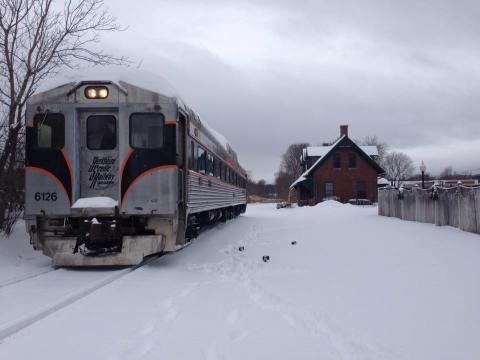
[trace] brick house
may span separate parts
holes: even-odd
[[[348,137],[348,125],[340,125],[340,136],[332,145],[315,147],[308,147],[303,150],[302,161],[304,172],[290,187],[296,190],[299,205],[313,205],[327,199],[336,199],[342,202],[346,202],[351,199],[367,199],[373,202],[377,201],[377,177],[385,172],[377,162],[378,156],[378,150],[376,146],[359,146]]]

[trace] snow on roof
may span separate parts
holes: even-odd
[[[291,190],[295,185],[305,180],[311,169],[317,165],[320,160],[321,162],[322,157],[329,153],[344,137],[345,139],[345,135],[342,135],[340,138],[331,145],[330,146],[326,146],[324,147],[328,149],[328,151],[326,151],[324,155],[318,159],[317,160],[314,164],[303,173],[298,179],[294,181],[290,187]]]
[[[331,150],[331,146],[311,146],[306,148],[306,156],[324,156]],[[378,156],[378,150],[376,146],[359,146],[367,155],[372,156]]]
[[[231,147],[229,141],[227,140],[225,136],[213,129],[207,122],[202,119],[200,119],[200,120],[202,124],[211,134],[215,139],[225,150],[228,154]]]
[[[111,81],[120,84],[121,81],[136,86],[155,92],[168,97],[180,97],[175,88],[164,78],[156,74],[147,71],[125,66],[110,65],[108,66],[98,66],[76,69],[67,69],[63,70],[51,78],[42,82],[36,92],[37,93],[49,90],[59,86],[71,83],[77,83],[83,81]]]
[[[378,178],[377,184],[380,185],[390,185],[390,180],[389,182],[386,178],[380,177],[382,178]]]

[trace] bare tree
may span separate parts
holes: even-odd
[[[56,73],[63,67],[75,68],[83,62],[99,65],[124,63],[126,59],[107,54],[102,51],[94,51],[91,46],[98,42],[101,33],[120,30],[115,18],[109,15],[104,6],[104,0],[68,0],[59,4],[51,0],[0,0],[0,117],[0,170],[0,231],[10,232],[16,217],[9,213],[13,202],[21,201],[21,194],[23,190],[23,182],[15,181],[13,187],[9,183],[18,171],[22,141],[25,104],[27,100],[35,91],[41,81]],[[17,208],[21,203],[12,207]]]
[[[439,178],[442,179],[447,179],[453,176],[453,170],[452,166],[448,166],[440,173]]]
[[[282,199],[287,200],[292,182],[291,180],[292,176],[282,171],[278,171],[280,172],[275,173],[275,186],[277,190],[277,194],[278,198]]]
[[[371,136],[367,136],[365,137],[361,140],[354,141],[358,144],[370,146],[376,146],[378,150],[378,159],[376,159],[379,164],[382,164],[387,154],[388,147],[387,143],[386,143],[382,141],[375,135]]]
[[[266,182],[263,178],[257,182],[256,182],[249,177],[247,179],[247,192],[249,196],[253,195],[255,196],[262,197],[266,197]]]
[[[386,172],[387,179],[391,181],[392,186],[399,187],[402,181],[412,176],[414,169],[413,162],[409,156],[403,153],[399,152],[391,152],[386,155],[383,162],[383,167]]]
[[[283,155],[282,158],[279,171],[276,173],[276,177],[275,181],[277,192],[280,198],[286,199],[288,196],[290,186],[303,172],[301,160],[303,149],[310,145],[307,143],[298,143],[294,144],[291,144]]]

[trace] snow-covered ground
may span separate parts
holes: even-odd
[[[33,251],[26,234],[25,229],[25,225],[23,221],[19,221],[16,225],[11,236],[7,239],[0,237],[0,287],[4,286],[11,283],[52,270],[50,259],[37,252]]]
[[[221,224],[205,232],[190,246],[176,253],[159,258],[23,329],[0,342],[0,359],[312,359],[480,359],[480,236],[451,228],[376,216],[376,209],[327,202],[312,208],[275,209],[275,204],[249,206],[246,214],[226,224]],[[118,271],[78,271],[65,269],[49,272],[27,280],[0,287],[0,324],[13,321],[21,306],[30,305],[32,311],[49,303],[53,295],[60,297],[97,279]],[[19,227],[13,239],[0,239],[0,270],[3,282],[49,268],[47,259],[30,251],[27,240]],[[15,291],[25,297],[14,303]],[[270,262],[262,262],[262,255],[270,256]]]

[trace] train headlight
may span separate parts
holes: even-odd
[[[108,89],[106,88],[100,88],[98,91],[98,97],[103,99],[108,97]]]
[[[108,97],[109,92],[107,87],[103,86],[90,86],[85,88],[85,96],[89,99],[104,99]]]

